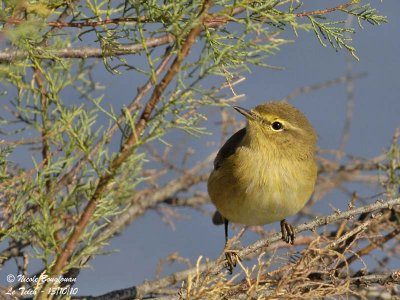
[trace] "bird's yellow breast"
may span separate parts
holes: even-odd
[[[313,156],[307,159],[298,160],[294,158],[277,155],[274,149],[268,148],[263,152],[259,147],[256,151],[250,147],[242,146],[236,150],[235,154],[227,158],[221,167],[212,172],[208,181],[208,191],[212,201],[222,215],[230,221],[250,225],[262,225],[281,220],[298,212],[305,204],[312,194],[316,180],[317,170],[316,164]]]

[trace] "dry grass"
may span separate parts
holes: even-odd
[[[398,215],[400,211],[387,209],[381,213],[364,215],[352,220],[346,220],[336,225],[336,230],[322,234],[313,234],[308,245],[295,255],[288,255],[287,251],[277,251],[271,254],[268,249],[260,254],[255,263],[240,262],[235,275],[231,276],[224,270],[214,273],[212,264],[204,270],[201,256],[197,262],[195,272],[182,281],[178,295],[170,296],[166,299],[208,299],[212,300],[225,299],[305,299],[326,298],[383,299],[387,298],[393,299],[399,291],[397,286],[400,282],[400,271],[390,271],[381,266],[388,263],[388,253],[397,251],[399,247],[398,239],[399,227],[398,221],[393,219],[394,215]],[[375,261],[376,268],[370,270],[368,265]],[[382,267],[378,273],[379,266]],[[379,260],[375,259],[380,256]]]

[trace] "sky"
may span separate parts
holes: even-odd
[[[389,146],[395,128],[400,126],[400,78],[397,73],[400,68],[400,19],[398,15],[400,8],[400,1],[373,1],[381,14],[388,16],[389,23],[379,26],[365,25],[364,29],[356,28],[353,44],[361,61],[351,60],[354,75],[367,72],[367,76],[354,81],[354,114],[350,130],[350,139],[345,150],[352,155],[368,158],[378,155]],[[223,245],[223,228],[213,226],[209,216],[189,209],[180,209],[179,212],[190,217],[176,221],[176,230],[172,229],[160,220],[160,215],[151,210],[134,223],[121,235],[113,239],[110,249],[119,249],[117,253],[106,256],[98,256],[91,263],[92,269],[83,271],[78,282],[79,291],[83,293],[100,293],[115,289],[128,287],[154,277],[158,262],[167,255],[176,251],[182,256],[190,259],[193,264],[200,255],[214,259],[220,255]],[[283,71],[267,70],[260,68],[253,68],[251,73],[245,75],[246,81],[235,87],[237,93],[245,93],[245,99],[238,104],[249,108],[269,100],[283,98],[294,90],[304,86],[321,83],[345,75],[347,54],[343,51],[337,52],[330,48],[322,48],[313,33],[300,32],[299,36],[292,44],[282,47],[281,51],[268,62],[271,64],[284,67]],[[304,112],[316,129],[319,137],[319,147],[323,149],[334,149],[338,147],[346,113],[346,88],[343,84],[302,95],[292,100],[292,104]],[[212,138],[218,142],[220,138],[218,131],[211,137],[206,135],[190,141],[190,146],[199,149],[196,154],[204,157],[218,148],[201,147]],[[320,213],[329,212],[329,204],[339,207],[346,207],[348,199],[338,192],[324,198]],[[206,125],[212,131],[220,113],[214,108],[210,108]],[[164,276],[185,266],[169,266],[162,272]],[[242,241],[245,246],[257,237],[248,232]],[[113,87],[123,93],[125,82],[120,82]],[[279,227],[275,224],[264,226],[270,229]],[[209,212],[213,211],[212,204],[205,207]],[[371,194],[371,190],[364,190],[365,194]],[[205,192],[205,182],[200,188]]]
[[[214,259],[220,255],[224,243],[223,228],[213,226],[209,215],[190,209],[177,209],[186,217],[175,221],[176,228],[172,229],[163,222],[157,212],[151,210],[132,224],[121,234],[111,240],[109,246],[104,250],[116,252],[108,255],[99,255],[91,261],[89,268],[82,271],[76,285],[79,289],[79,294],[100,294],[116,289],[126,288],[145,280],[154,278],[158,262],[174,251],[187,258],[194,264],[200,255]],[[354,113],[350,130],[350,138],[346,148],[347,153],[360,157],[370,158],[382,153],[389,146],[395,128],[400,126],[400,79],[399,75],[400,65],[400,1],[371,1],[380,13],[388,17],[389,23],[378,26],[365,25],[364,29],[356,27],[353,44],[361,61],[351,60],[353,74],[364,73],[368,75],[354,81]],[[251,73],[245,74],[246,80],[235,88],[236,92],[245,94],[239,105],[248,108],[270,100],[283,98],[291,92],[301,87],[320,83],[345,75],[348,55],[345,51],[337,52],[329,47],[325,48],[321,46],[313,33],[300,32],[294,43],[282,47],[278,54],[270,59],[268,63],[285,68],[281,71],[252,68]],[[319,148],[324,149],[334,149],[338,147],[346,113],[346,88],[343,84],[300,95],[292,100],[292,104],[304,112],[314,126],[319,136]],[[210,140],[220,142],[220,137],[215,125],[219,118],[219,109],[210,108],[206,110],[208,119],[203,123],[213,135],[204,135],[197,138],[190,136],[185,139],[188,145],[196,150],[196,157],[205,157],[217,149],[219,144],[209,144]],[[100,77],[109,78],[106,97],[117,96],[122,99],[131,99],[132,89],[130,76],[112,76],[104,70]],[[336,191],[324,198],[318,207],[320,215],[330,211],[329,205],[343,207],[347,206],[348,197]],[[254,234],[247,232],[242,240],[244,246],[257,239]],[[166,275],[185,266],[181,265],[166,266],[161,274]],[[180,138],[171,136],[169,142],[174,146],[178,146]],[[360,192],[365,195],[373,194],[370,188],[361,187]],[[277,223],[264,226],[268,229],[278,229]],[[199,191],[206,191],[206,183],[198,186]],[[204,208],[210,213],[214,212],[211,204]],[[241,121],[241,116],[237,113],[237,119]]]

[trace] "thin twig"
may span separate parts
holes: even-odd
[[[178,283],[185,280],[190,276],[194,275],[198,272],[203,272],[201,276],[209,276],[221,272],[224,267],[224,256],[222,255],[216,260],[201,264],[197,267],[174,273],[168,276],[152,281],[147,281],[139,285],[123,290],[130,293],[130,294],[135,293],[135,297],[140,298],[159,289]],[[386,201],[378,202],[358,208],[339,213],[335,213],[327,216],[323,216],[307,223],[296,226],[294,231],[297,233],[309,230],[314,230],[319,227],[333,223],[339,220],[348,219],[360,214],[393,207],[400,204],[400,198],[397,198]],[[276,233],[269,238],[257,241],[253,244],[246,247],[239,251],[238,254],[241,258],[245,258],[249,255],[266,250],[268,246],[281,240],[281,233]],[[105,295],[91,298],[96,300],[103,299],[109,299],[106,293]]]
[[[196,38],[202,30],[202,21],[206,15],[209,8],[209,1],[206,0],[198,16],[199,22],[189,33],[180,51],[177,55],[173,63],[160,83],[156,85],[152,95],[148,101],[131,135],[126,141],[119,153],[111,163],[109,169],[99,180],[91,199],[85,208],[68,240],[57,258],[51,271],[52,276],[56,276],[60,274],[65,265],[75,249],[80,238],[91,219],[97,206],[98,201],[106,190],[116,171],[127,158],[131,155],[134,148],[138,142],[138,138],[143,132],[158,101],[168,85],[179,71],[182,63],[188,54],[191,47],[194,43]],[[38,299],[44,299],[51,285],[46,283],[39,294]]]
[[[296,89],[288,94],[284,99],[284,100],[289,101],[293,100],[292,99],[304,94],[316,91],[323,89],[343,83],[347,83],[350,79],[351,80],[353,81],[364,77],[368,74],[364,73],[358,73],[360,74],[351,75],[353,74],[348,74],[344,76],[338,77],[334,79],[325,81],[325,82],[315,84],[307,86],[306,86]]]
[[[130,45],[120,45],[108,51],[104,51],[104,49],[93,47],[72,48],[56,49],[50,49],[41,47],[37,47],[34,51],[38,57],[43,56],[42,58],[54,59],[54,57],[61,58],[101,58],[113,56],[119,56],[140,53],[144,48],[144,44],[148,48],[153,48],[169,44],[175,41],[175,37],[169,33],[158,37],[147,38],[142,42]],[[6,49],[0,52],[0,63],[5,62],[11,62],[17,60],[25,59],[27,56],[27,52],[20,50],[10,49]]]
[[[352,63],[354,58],[349,53],[346,57],[346,74],[349,78],[346,82],[347,101],[346,102],[346,114],[341,136],[338,151],[336,156],[336,160],[339,161],[342,159],[345,153],[345,148],[348,142],[350,135],[350,128],[353,114],[354,102],[355,101],[354,94],[354,80],[352,75],[353,67]],[[355,16],[350,14],[347,17],[345,26],[349,29]],[[345,36],[350,39],[350,33],[346,32]]]
[[[93,252],[98,251],[102,246],[102,242],[110,238],[119,232],[123,231],[128,225],[143,214],[146,210],[166,201],[170,196],[183,190],[187,190],[192,186],[204,181],[208,178],[208,173],[199,174],[204,167],[210,164],[211,156],[203,162],[197,164],[184,174],[160,188],[156,192],[140,193],[131,200],[131,202],[136,204],[127,209],[122,213],[111,220],[103,230],[93,237]],[[18,248],[9,248],[9,249],[0,253],[5,255],[7,259],[16,255]],[[91,256],[84,256],[79,260],[87,263],[90,261]],[[30,277],[39,277],[46,269],[42,269]],[[20,286],[18,285],[13,287],[17,290]],[[0,265],[4,261],[0,260]]]
[[[19,243],[14,242],[7,248],[1,251],[0,254],[0,268],[2,268],[5,262],[12,258],[20,256],[23,254],[22,249],[30,245],[31,242],[25,241],[21,241],[23,242],[17,242]]]
[[[42,55],[50,59],[55,57],[62,58],[101,58],[113,56],[119,56],[131,54],[135,54],[145,49],[144,46],[148,48],[152,48],[171,43],[175,41],[175,37],[170,34],[166,34],[160,37],[151,37],[142,42],[131,45],[121,45],[117,48],[112,49],[112,51],[104,51],[104,49],[92,47],[74,48],[51,50],[39,47],[34,50],[38,56]],[[49,32],[50,33],[58,29],[66,27],[75,28],[92,27],[103,26],[109,24],[115,24],[131,22],[146,22],[150,20],[145,16],[138,16],[140,17],[107,19],[98,21],[67,22],[57,21],[48,22],[47,25],[53,27]],[[230,22],[234,21],[233,17],[241,13],[245,10],[243,7],[237,7],[234,9],[227,9],[219,13],[208,15],[203,21],[204,26],[215,28],[223,26]],[[10,49],[6,49],[0,53],[0,62],[11,62],[15,60],[25,59],[29,54],[25,51]],[[335,11],[344,9],[353,4],[354,1],[334,7],[321,10],[316,10],[294,14],[298,17],[327,14]],[[11,18],[3,22],[9,25],[17,25],[26,21],[16,18]],[[66,13],[71,13],[67,8]],[[226,14],[230,14],[229,18]]]
[[[346,9],[346,8],[359,2],[359,1],[352,0],[347,3],[339,5],[335,7],[318,10],[308,11],[300,13],[296,13],[296,16],[299,17],[304,17],[316,15],[321,15],[331,13],[337,11]]]
[[[55,193],[66,186],[76,175],[87,161],[87,156],[83,157],[57,182],[56,186],[51,193]],[[126,109],[131,116],[135,110],[139,109],[139,105],[142,100],[155,84],[150,77],[148,80],[142,87],[138,88],[138,91],[135,97],[127,107]],[[104,133],[105,139],[105,143],[109,142],[125,119],[125,114],[121,114],[116,121],[107,132]],[[155,72],[156,76],[159,76],[167,67],[172,57],[172,54],[167,54],[157,68]],[[103,142],[103,138],[90,150],[89,156],[94,156],[95,154],[100,148]]]
[[[34,62],[33,72],[33,78],[37,85],[40,92],[40,105],[41,125],[42,149],[42,153],[43,167],[45,168],[49,165],[52,154],[50,144],[47,136],[49,131],[48,109],[48,105],[49,99],[48,101],[47,93],[43,79],[43,75],[40,70],[38,65],[34,65],[38,62]],[[45,175],[45,179],[46,191],[49,192],[51,183],[49,174]]]
[[[67,1],[65,2],[65,6],[66,6],[63,12],[58,17],[56,22],[62,22],[73,13],[73,6],[79,2],[79,0],[73,0],[71,1]],[[59,29],[60,28],[54,27],[53,27],[45,33],[42,40],[39,44],[38,46],[43,46],[47,44],[48,39],[51,35],[56,33]]]
[[[400,234],[400,229],[398,228],[397,228],[392,231],[384,236],[374,240],[368,245],[358,251],[353,255],[347,259],[346,263],[350,264],[351,263],[358,259],[359,257],[364,256],[368,254],[375,249],[380,247],[384,244],[389,240]],[[340,270],[344,265],[344,261],[337,266],[337,270]]]

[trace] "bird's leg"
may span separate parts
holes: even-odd
[[[295,237],[294,229],[292,225],[290,225],[284,218],[280,223],[281,226],[282,238],[286,243],[289,243],[293,245]]]
[[[240,261],[240,258],[237,253],[237,250],[235,250],[227,249],[228,243],[228,225],[229,221],[226,219],[224,219],[225,237],[225,244],[224,251],[226,260],[226,264],[225,266],[231,275],[235,266],[236,268],[236,264],[239,259]]]

